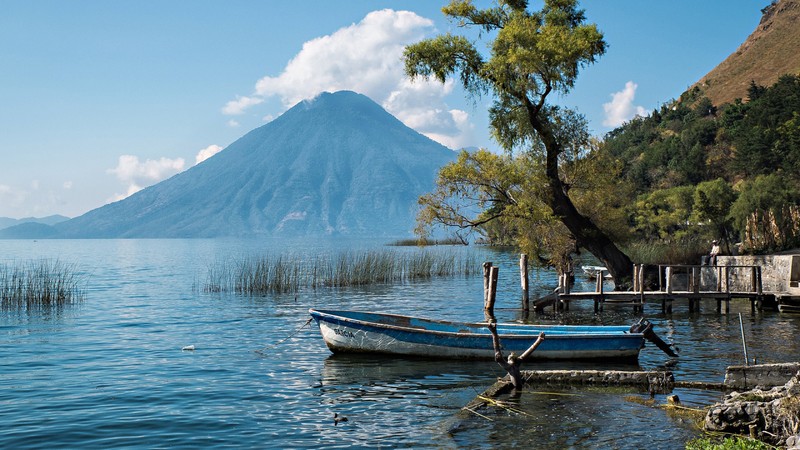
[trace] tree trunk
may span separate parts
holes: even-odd
[[[561,146],[554,137],[550,124],[540,121],[534,106],[529,102],[525,102],[528,109],[530,122],[541,138],[546,150],[546,174],[548,181],[548,189],[545,201],[552,210],[554,215],[566,226],[575,239],[577,245],[584,248],[599,259],[608,269],[613,278],[618,289],[623,289],[632,285],[632,270],[633,264],[629,257],[616,246],[613,241],[588,218],[579,212],[567,194],[563,183],[559,175],[558,156],[561,152]]]

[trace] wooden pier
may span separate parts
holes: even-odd
[[[723,303],[726,314],[730,309],[730,300],[735,299],[745,299],[751,301],[751,311],[762,308],[765,297],[774,295],[763,291],[760,265],[721,266],[681,265],[658,265],[659,290],[645,290],[645,269],[644,265],[636,265],[634,269],[634,285],[632,291],[604,291],[603,273],[598,273],[595,291],[587,292],[571,292],[567,276],[560,277],[558,289],[552,294],[534,302],[534,309],[541,311],[547,306],[552,306],[558,310],[569,310],[570,302],[581,301],[594,301],[594,312],[602,311],[605,305],[623,305],[632,306],[635,311],[642,311],[646,304],[660,303],[662,312],[671,314],[674,301],[687,300],[690,313],[699,309],[700,300],[716,300],[718,313],[722,311]]]

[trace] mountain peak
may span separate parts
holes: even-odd
[[[313,99],[302,101],[271,122],[250,132],[201,164],[118,202],[107,205],[56,226],[63,237],[201,237],[274,235],[291,236],[350,235],[400,237],[409,235],[413,229],[418,197],[432,189],[438,169],[455,158],[454,152],[409,128],[366,96],[348,91],[321,94]]]

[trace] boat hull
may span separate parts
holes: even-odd
[[[491,335],[484,324],[436,321],[397,315],[343,311],[320,311],[311,309],[310,313],[318,325],[325,343],[332,352],[369,353],[438,358],[483,359],[494,359],[494,352]],[[541,331],[545,331],[546,339],[529,359],[597,359],[636,360],[645,340],[641,334],[629,332],[627,327],[546,326],[498,324],[497,329],[505,353],[514,352],[520,354],[533,344]]]

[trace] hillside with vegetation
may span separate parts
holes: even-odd
[[[762,18],[756,29],[737,50],[700,80],[694,87],[698,87],[715,105],[730,103],[736,99],[745,97],[751,82],[764,86],[769,86],[775,83],[782,74],[800,74],[800,29],[800,0],[777,0],[762,9]]]
[[[689,245],[703,245],[713,238],[721,238],[732,252],[731,243],[741,243],[740,250],[755,252],[782,250],[800,245],[800,76],[784,74],[774,85],[766,87],[753,83],[748,87],[747,97],[717,106],[695,87],[676,101],[666,104],[646,117],[639,117],[608,134],[600,149],[606,157],[622,162],[621,182],[627,185],[636,198],[624,208],[632,240],[680,242]]]

